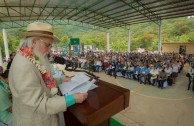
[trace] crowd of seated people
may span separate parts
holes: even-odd
[[[176,53],[165,53],[161,54],[145,52],[144,53],[132,52],[131,53],[125,52],[87,52],[82,56],[87,61],[79,61],[79,59],[76,60],[76,64],[78,64],[84,69],[89,71],[90,72],[99,72],[103,70],[106,74],[110,76],[114,76],[115,78],[120,77],[125,77],[126,79],[130,79],[138,81],[141,84],[147,84],[155,86],[156,85],[162,88],[176,83],[176,79],[183,68],[185,63],[188,63],[191,67],[194,60],[194,55],[180,55]],[[192,86],[194,91],[194,87],[193,85],[194,81],[193,77],[189,77],[188,91]],[[68,56],[64,57],[67,61],[72,61],[73,58],[69,58],[72,56]],[[66,62],[67,67],[68,66],[68,62]],[[76,65],[77,69],[78,65]]]
[[[149,52],[143,53],[139,53],[135,52],[135,53],[120,52],[114,53],[115,52],[111,52],[107,53],[104,53],[86,54],[86,62],[83,63],[83,68],[88,69],[93,72],[98,72],[102,70],[104,70],[107,75],[117,77],[124,77],[128,79],[138,80],[140,84],[145,84],[156,85],[161,88],[166,87],[163,84],[172,86],[171,85],[176,83],[176,79],[183,68],[186,59],[185,57],[175,53],[165,53],[161,55],[162,54],[147,53]]]

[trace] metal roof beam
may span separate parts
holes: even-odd
[[[58,8],[55,8],[59,6],[60,4],[61,6],[61,3],[65,2],[62,0],[60,0],[57,5],[55,5],[57,6],[53,8],[51,12],[49,14],[45,19],[46,21],[50,15]]]
[[[120,21],[116,21],[112,19],[106,19],[107,23],[102,23],[101,24],[102,20],[98,21],[98,23],[91,23],[92,25],[103,26],[109,26],[110,25],[114,27],[119,27],[122,23],[123,25],[124,26],[128,26],[128,24],[119,22]],[[122,27],[124,28],[126,27]]]
[[[104,14],[111,11],[119,8],[124,6],[128,6],[124,4],[122,5],[117,7],[106,11],[102,13]],[[80,20],[85,22],[85,20],[88,20],[90,18],[94,18],[99,15],[100,14],[95,13],[93,16],[86,18],[88,19]],[[127,10],[121,10],[123,11],[115,12],[116,13],[122,12]],[[134,3],[135,2],[130,2],[130,4]],[[92,21],[96,21],[97,20],[93,19]]]
[[[5,15],[3,16],[8,17],[10,16],[3,13],[0,11],[0,14]]]
[[[1,26],[2,29],[9,27],[7,28],[11,28],[10,23],[6,24],[8,23],[2,22],[1,23],[0,22]],[[4,24],[8,26],[6,27],[4,25]],[[3,26],[4,26],[4,27],[3,28]]]
[[[92,13],[98,13],[96,12],[102,9],[112,5],[118,2],[119,1],[114,1],[116,2],[112,2],[112,3],[101,7],[95,10],[91,11],[86,14],[85,14],[81,17],[75,19],[75,21],[76,21],[82,18],[83,17],[88,15]],[[81,22],[90,18],[89,16],[89,18],[82,20],[81,21]]]
[[[106,16],[105,19],[103,19],[99,21],[98,21],[95,23],[90,23],[89,21],[89,23],[94,25],[107,24],[112,24],[112,25],[119,24],[120,26],[121,23],[125,25],[125,26],[129,25],[127,23],[122,21],[113,19],[108,16]],[[96,20],[98,20],[97,18]],[[103,23],[102,24],[102,22],[103,22]],[[116,26],[117,26],[118,25],[116,25]]]
[[[20,16],[21,16],[22,12],[21,14],[21,6],[20,8]],[[20,7],[21,5],[21,0],[20,1]],[[20,17],[20,21],[21,21],[21,17]]]
[[[19,15],[17,16],[10,16],[12,17],[25,17],[26,18],[30,16],[25,15],[21,16]],[[30,17],[38,17],[39,16],[38,13],[32,12],[36,14],[37,15],[33,15]],[[0,18],[5,18],[10,17],[6,15],[7,16],[0,16]],[[48,16],[46,15],[41,15],[44,16]],[[42,20],[40,19],[35,19],[38,20]],[[0,11],[0,13],[1,13],[1,12]],[[34,20],[34,19],[33,18],[33,20]]]
[[[33,20],[31,21],[16,21],[6,22],[2,22],[0,23],[1,27],[7,29],[11,28],[15,28],[26,27],[28,24],[34,22],[32,21],[37,21],[46,22],[53,25],[71,25],[75,26],[82,27],[90,29],[98,30],[99,31],[103,31],[103,32],[107,30],[107,28],[97,27],[99,26],[93,26],[88,24],[77,22],[71,21],[55,20]]]
[[[123,0],[119,0],[126,4],[131,8],[137,11],[146,17],[151,21],[152,21],[158,25],[160,25],[160,22],[161,18],[153,12],[150,10],[145,6],[138,0],[139,1],[135,0],[135,1],[137,4],[144,8],[144,12],[140,11],[140,10],[139,6],[138,8],[134,8],[133,5],[127,3]],[[153,20],[153,19],[157,19],[158,21]],[[147,12],[148,12],[148,14],[144,14]]]
[[[8,7],[6,7],[8,15],[10,19],[11,21],[11,19]],[[7,6],[7,4],[5,0],[4,1],[5,6]]]
[[[112,12],[110,11],[123,7],[128,5],[124,4],[122,5],[117,7],[106,11],[102,13],[104,14],[108,12]],[[137,7],[141,7],[141,6],[136,4],[135,1],[133,1],[127,4],[131,4],[136,8]],[[119,14],[117,13],[125,12],[131,9],[129,8],[130,9],[121,10],[123,11],[118,11],[114,13],[110,14],[112,15]],[[154,1],[147,3],[147,5],[155,3],[161,0],[157,0],[155,1]],[[111,19],[112,18],[118,17],[116,16],[112,17],[111,15]],[[97,16],[99,15],[96,15],[92,16],[92,17]],[[85,21],[85,19],[83,20],[80,21]],[[87,19],[92,18],[90,17],[88,18]],[[126,14],[125,15],[126,17]]]
[[[136,19],[140,19],[140,17],[137,17],[138,15],[134,13],[133,14],[132,16],[128,15],[130,17],[128,18],[124,17],[120,18],[118,18],[118,20],[125,21],[131,20],[132,18],[132,20]],[[160,12],[160,11],[172,9],[177,8],[177,7],[171,7],[162,9],[158,10],[154,10],[159,12]],[[180,7],[184,7],[184,5],[180,5],[179,7],[178,5],[178,8]],[[186,6],[190,5],[194,5],[194,3],[192,4],[187,4]],[[189,8],[192,9],[192,8],[193,7]],[[160,13],[157,14],[160,15]],[[143,18],[142,16],[141,20]],[[139,16],[141,16],[140,14]],[[166,13],[166,12],[165,11],[165,13]],[[134,17],[136,18],[133,18]],[[117,18],[116,17],[116,19],[117,19]]]
[[[65,15],[66,13],[66,9],[71,7],[71,6],[77,2],[77,0],[74,0],[70,3],[71,4],[66,7],[62,9],[63,10],[59,12],[53,19],[53,20],[56,19],[57,15],[58,16],[65,11]]]
[[[88,0],[86,1],[85,1],[78,5],[76,8],[80,8],[82,6],[87,3],[89,3],[87,2],[92,0]],[[60,19],[62,19],[66,16],[73,12],[74,10],[71,11],[62,16]],[[77,10],[78,9],[76,9],[76,10]]]
[[[97,1],[93,3],[85,8],[82,9],[78,12],[68,17],[68,19],[72,19],[71,18],[78,15],[82,12],[87,10],[92,7],[97,5],[98,4],[104,1],[105,0],[97,0]]]
[[[164,6],[167,6],[171,4],[177,4],[177,0],[176,2],[175,1],[165,4],[160,5],[148,8],[150,9],[154,9],[160,7],[160,8]],[[154,10],[154,12],[157,11],[159,11],[171,9],[180,7],[184,7],[185,5],[181,5],[183,4],[179,5],[175,7],[173,6],[172,8],[171,6],[167,8],[162,9]],[[126,14],[122,15],[117,15],[112,18],[117,18],[115,19],[119,18],[118,19],[118,20],[125,19],[126,19]],[[131,17],[142,15],[140,14],[131,16],[129,15],[133,14],[137,11],[134,11],[130,12],[130,14],[128,12],[128,17],[132,18]],[[180,3],[186,1],[189,1],[187,0],[182,1],[184,0],[180,0]],[[192,4],[188,4],[185,6],[188,6]],[[143,11],[143,9],[139,10],[142,11]],[[120,18],[118,17],[122,17],[123,18]],[[147,14],[146,12],[145,14]]]
[[[32,13],[34,6],[36,2],[36,0],[34,0],[31,12],[29,17],[29,21],[30,20]]]
[[[194,9],[192,10],[188,10],[187,12],[183,13],[182,12],[168,15],[161,16],[162,20],[163,19],[166,17],[170,17],[171,16],[176,17],[180,17],[181,15],[190,16],[192,15],[190,14],[194,14]]]
[[[194,9],[194,7],[191,7],[191,8],[180,9],[180,10],[167,11],[168,12],[158,13],[158,15],[162,16],[162,15],[168,15],[172,13],[175,13],[176,14],[178,12],[178,13],[180,12],[180,13],[187,13],[187,11],[192,11]],[[186,11],[186,12],[183,12],[183,11]],[[181,12],[182,11],[182,12]]]
[[[120,24],[121,21],[113,19],[108,16],[101,14],[99,14],[97,15],[105,18],[104,20],[99,20],[99,18],[98,18],[93,19],[98,22],[101,21],[99,22],[106,21],[108,19],[113,20],[118,23]],[[89,24],[93,24],[95,23],[86,22]],[[128,25],[124,23],[126,22],[121,22],[126,25]],[[86,11],[85,13],[87,13]],[[85,21],[84,23],[86,23]]]
[[[30,10],[30,11],[38,16],[39,14],[35,12],[31,9],[27,7],[26,9]],[[30,19],[31,15],[30,17],[29,15],[29,21]]]
[[[134,1],[131,2],[127,4],[130,4],[136,8],[141,7],[140,5],[139,5]],[[129,8],[130,9],[121,10],[123,11],[118,11],[114,13],[110,14],[113,15],[118,14],[124,12],[128,12],[126,11],[131,9]],[[102,13],[104,14],[113,10],[117,9],[121,7],[123,7],[123,5],[118,7],[117,7],[106,11]],[[157,0],[155,1],[154,1],[147,3],[147,5],[152,4],[158,2],[158,0]],[[114,16],[111,16],[112,19],[116,19],[117,21],[116,17],[117,19],[118,15]],[[92,21],[96,22],[96,19],[92,19],[94,20],[90,20],[89,22],[94,22]],[[124,6],[127,6],[125,3]],[[124,14],[125,17],[127,15],[125,14]],[[88,19],[91,18],[90,16]],[[94,15],[97,16],[99,15]],[[86,20],[81,20],[84,21]],[[93,15],[92,17],[94,17]],[[86,23],[88,23],[87,21]],[[118,20],[119,20],[119,19],[118,18]],[[123,15],[122,15],[122,16],[123,16]]]
[[[11,9],[18,13],[19,15],[20,13],[20,17],[22,16],[26,16],[24,15],[20,12],[19,12],[13,8],[11,6],[10,9]],[[13,17],[12,15],[11,17]]]
[[[45,9],[48,4],[49,2],[50,4],[50,0],[47,0],[47,2],[44,6],[40,12],[40,13],[37,19],[38,20],[42,14],[42,13]]]

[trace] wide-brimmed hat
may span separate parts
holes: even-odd
[[[51,25],[46,23],[40,22],[34,22],[30,24],[27,26],[27,32],[20,33],[24,36],[27,37],[46,37],[53,38],[54,43],[55,42],[59,42],[60,41],[53,33],[53,29]]]

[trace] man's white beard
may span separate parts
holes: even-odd
[[[38,47],[35,47],[33,50],[34,53],[39,59],[40,64],[46,67],[46,70],[49,72],[51,72],[51,65],[48,58],[48,53],[42,54],[38,49]]]

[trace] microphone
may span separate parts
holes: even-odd
[[[64,58],[57,56],[55,56],[54,61],[56,63],[58,63],[64,65],[66,61]]]
[[[65,60],[64,58],[57,56],[54,58],[54,62],[57,63],[61,64],[62,65],[66,64],[65,70],[69,71],[80,72],[84,72],[89,75],[92,76],[97,82],[99,79],[99,77],[85,70],[76,70],[76,67],[74,70],[73,68],[71,69],[68,68],[74,66],[72,65],[72,61],[68,60]]]

